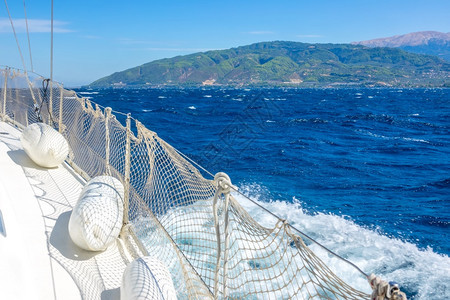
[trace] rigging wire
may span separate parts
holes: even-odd
[[[50,63],[50,103],[52,103],[53,97],[53,41],[54,21],[54,1],[52,0],[51,3],[51,36]]]
[[[27,18],[26,9],[25,0],[23,0],[24,11],[26,26],[27,34],[28,44],[30,60],[31,70],[33,73],[34,71],[32,56],[31,45],[29,33],[28,21]]]
[[[27,80],[29,91],[30,89],[30,93],[35,106],[36,104],[37,106],[37,101],[36,101],[31,82],[30,81],[28,75],[27,69],[25,63],[25,62],[20,46],[15,29],[14,25],[9,9],[7,2],[7,0],[4,0],[5,6],[8,13],[9,18],[14,35],[22,63],[24,69],[24,73]]]
[[[36,107],[36,111],[38,119],[39,122],[43,122],[42,116],[41,115],[42,107],[45,102],[47,109],[47,110],[49,117],[49,119],[52,123],[53,127],[57,128],[56,127],[56,123],[53,118],[49,103],[48,95],[48,91],[49,81],[51,86],[51,80],[47,78],[48,79],[43,79],[42,83],[42,87],[41,91],[42,99],[41,103],[39,107]]]
[[[7,0],[4,0],[4,1],[9,18],[14,35],[18,49],[22,63],[25,73],[28,79],[26,68],[26,67],[24,59],[17,36],[13,22],[9,9],[7,2]]]
[[[54,22],[54,4],[53,6],[54,1],[52,0],[51,3],[51,37],[50,56],[50,80],[52,83],[53,79],[53,40]]]

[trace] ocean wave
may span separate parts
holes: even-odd
[[[290,122],[297,123],[322,123],[324,124],[330,122],[328,121],[323,119],[317,118],[306,119],[302,118],[298,118],[294,119],[291,119]]]
[[[240,188],[245,193],[251,194],[256,198],[257,203],[282,218],[287,220],[292,225],[315,239],[324,246],[354,263],[368,274],[373,273],[389,281],[393,280],[398,282],[403,290],[409,295],[408,299],[450,299],[450,256],[435,253],[430,247],[422,251],[414,244],[396,238],[384,236],[375,230],[363,227],[344,217],[331,214],[318,213],[313,215],[308,213],[302,206],[301,202],[294,198],[292,202],[274,200],[269,202],[257,200],[263,196],[254,191],[256,185],[247,185]],[[367,292],[367,283],[356,278],[352,272],[352,266],[339,264],[336,259],[326,254],[316,244],[310,244],[310,248],[319,255],[324,262],[333,269],[338,265],[340,277],[353,286]],[[260,209],[250,204],[241,195],[235,195],[240,203],[244,205],[252,216],[263,225],[272,226],[270,219],[264,214],[259,214]],[[257,188],[257,192],[265,189]]]
[[[174,109],[176,108],[166,107],[168,108],[162,107],[158,108],[151,111],[157,113],[159,112],[166,113],[176,114],[180,114]]]
[[[428,141],[423,139],[404,137],[400,137],[394,136],[396,137],[391,137],[379,134],[374,133],[367,130],[360,129],[356,129],[355,132],[362,133],[362,134],[377,138],[388,140],[399,140],[424,143],[430,144],[430,141]]]
[[[413,223],[429,226],[445,228],[450,228],[450,222],[449,220],[445,220],[441,218],[434,216],[430,216],[426,215],[424,216],[418,216],[412,219]]]
[[[441,180],[430,183],[429,185],[437,188],[449,188],[450,186],[450,178],[446,178],[446,179]]]
[[[85,95],[98,94],[100,93],[95,91],[93,92],[78,92],[78,94]]]

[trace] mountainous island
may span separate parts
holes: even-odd
[[[221,85],[242,86],[247,85],[258,86],[336,87],[343,86],[375,86],[432,87],[450,86],[450,63],[435,56],[411,53],[397,48],[374,48],[362,45],[348,44],[313,44],[283,41],[265,42],[230,49],[203,52],[157,60],[104,77],[90,84],[91,87],[130,87],[175,85],[180,86]]]
[[[445,33],[433,31],[424,31],[420,32],[416,32],[384,38],[380,38],[376,39],[351,43],[354,44],[358,44],[370,47],[391,47],[400,48],[406,51],[414,53],[433,55],[437,56],[449,62],[450,62],[450,33]]]

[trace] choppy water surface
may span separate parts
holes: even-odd
[[[212,172],[225,171],[241,189],[296,226],[360,266],[363,270],[383,275],[386,279],[400,281],[413,299],[450,299],[450,180],[450,89],[203,89],[133,89],[78,90],[83,96],[91,97],[99,104],[124,112],[129,112],[165,140]]]

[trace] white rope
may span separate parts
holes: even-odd
[[[217,254],[216,265],[214,281],[214,299],[218,299],[219,274],[220,269],[221,251],[221,246],[220,229],[218,217],[218,209],[217,205],[218,199],[222,191],[221,187],[219,184],[218,187],[214,196],[213,205],[214,222],[216,234],[217,246]]]
[[[228,229],[229,225],[229,209],[228,211],[230,195],[230,191],[229,188],[225,195],[225,205],[224,209],[225,211],[224,230],[224,234],[225,238],[224,245],[225,250],[224,253],[224,263],[223,267],[224,271],[223,290],[223,298],[226,299],[228,295],[227,284],[228,263],[229,239],[230,238]]]
[[[218,216],[218,207],[217,203],[219,198],[222,193],[225,197],[224,214],[224,233],[225,239],[224,244],[225,252],[224,250],[223,281],[223,298],[227,300],[227,287],[226,280],[227,276],[228,260],[228,250],[229,236],[228,232],[229,220],[229,214],[228,210],[230,194],[232,186],[231,181],[229,177],[226,173],[220,172],[215,175],[214,181],[217,185],[217,189],[214,196],[213,205],[213,211],[217,242],[217,254],[215,275],[214,284],[214,295],[215,299],[218,299],[219,273],[220,269],[221,253],[221,241],[220,226]]]
[[[31,71],[34,72],[33,62],[32,59],[31,42],[30,41],[29,30],[27,18],[26,9],[25,0],[23,2],[24,8],[24,12],[26,25],[27,35],[28,43],[29,53],[30,59]]]
[[[386,300],[384,299],[393,300],[407,300],[406,294],[400,290],[398,284],[394,282],[387,282],[378,277],[372,274],[367,278],[370,284],[373,291],[371,295],[371,300]]]
[[[111,113],[112,109],[110,107],[106,107],[108,108],[105,108],[105,164],[106,174],[110,176],[111,176],[110,156],[110,135],[109,122],[111,117]]]

